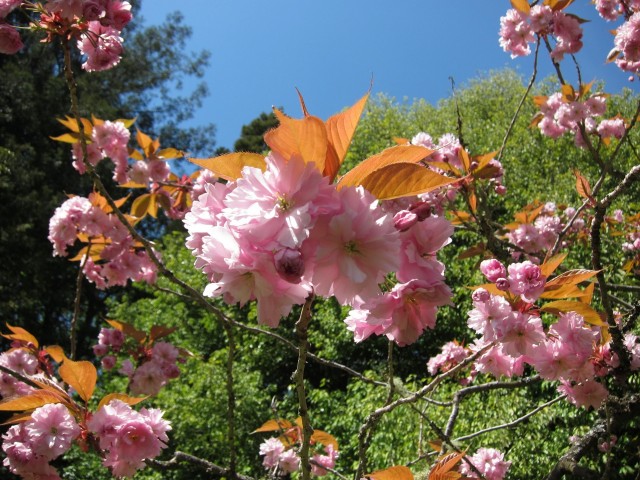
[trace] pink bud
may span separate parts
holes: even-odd
[[[410,211],[406,210],[402,210],[395,214],[394,219],[394,226],[398,231],[402,232],[406,231],[418,222],[418,216],[414,213]]]
[[[495,283],[497,288],[502,291],[506,291],[509,290],[510,286],[510,281],[505,278],[500,278],[495,281]]]
[[[484,276],[491,282],[495,282],[501,278],[506,278],[507,274],[507,271],[503,264],[497,259],[483,260],[480,265],[480,269]]]
[[[105,371],[106,370],[110,370],[115,366],[116,362],[116,357],[112,355],[107,355],[101,360],[101,364]]]
[[[303,274],[305,269],[303,260],[300,251],[288,248],[280,249],[274,256],[274,259],[276,270],[281,277],[288,282],[293,283],[299,283]]]
[[[488,291],[483,288],[479,288],[474,291],[472,295],[472,299],[474,302],[483,303],[489,300],[490,299],[490,295]]]
[[[431,205],[427,202],[421,201],[411,205],[409,208],[410,211],[417,215],[418,221],[422,221],[431,216]]]
[[[0,23],[0,53],[5,54],[11,55],[17,53],[24,46],[18,31],[17,29],[10,25],[5,23]]]
[[[499,184],[495,186],[494,190],[496,194],[500,195],[504,195],[507,193],[507,189],[504,185],[500,184]]]
[[[95,344],[97,345],[93,345],[93,351],[96,356],[100,357],[106,355],[109,351],[110,350],[108,345],[100,344]]]

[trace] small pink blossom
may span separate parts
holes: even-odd
[[[512,463],[504,460],[504,454],[497,450],[492,448],[479,448],[474,455],[467,458],[487,480],[502,480],[505,476]],[[461,462],[460,467],[460,472],[470,478],[479,478],[474,470],[465,462]]]
[[[588,409],[590,406],[597,410],[608,396],[608,390],[600,383],[594,380],[589,380],[572,386],[568,381],[563,381],[560,387],[558,387],[558,391],[567,395],[569,402],[579,407],[583,406]]]
[[[269,469],[277,466],[279,461],[280,456],[284,451],[284,446],[279,439],[274,437],[266,440],[260,445],[259,454],[264,455],[263,464],[264,467]]]
[[[99,21],[89,22],[89,28],[78,42],[78,48],[86,57],[86,61],[82,64],[82,68],[90,72],[107,70],[115,66],[120,62],[123,51],[122,44],[123,40],[120,36],[120,31],[114,28],[102,25]]]

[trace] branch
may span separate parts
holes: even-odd
[[[174,470],[179,468],[179,463],[186,462],[196,466],[205,472],[217,478],[229,477],[232,473],[232,472],[208,461],[180,451],[175,451],[173,458],[167,461],[151,460],[146,460],[146,464],[150,467],[160,471]],[[239,480],[256,480],[255,478],[235,473],[233,475]]]
[[[310,457],[309,453],[311,437],[313,430],[309,416],[304,383],[304,373],[308,347],[308,328],[311,317],[311,306],[314,299],[314,295],[310,294],[303,307],[296,325],[296,331],[299,342],[297,367],[292,378],[295,382],[299,405],[298,411],[302,421],[302,444],[299,451],[300,456],[301,476],[302,480],[309,480],[311,475],[309,461]]]

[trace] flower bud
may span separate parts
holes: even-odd
[[[489,300],[490,299],[490,295],[488,291],[486,289],[482,288],[478,288],[473,292],[472,296],[472,300],[475,302],[479,303],[483,303]]]
[[[281,277],[288,282],[293,283],[299,283],[303,274],[305,269],[303,260],[300,251],[288,248],[284,248],[275,253],[274,258],[275,266],[276,270]]]
[[[495,281],[495,283],[497,288],[501,291],[508,291],[510,287],[510,283],[508,279],[504,278],[500,278]]]
[[[418,217],[418,221],[422,221],[431,216],[431,205],[427,202],[421,201],[411,205],[408,209],[412,212]]]
[[[480,269],[484,276],[491,282],[496,282],[500,278],[506,278],[507,274],[507,271],[503,264],[497,259],[483,260],[480,265]]]
[[[398,231],[402,232],[406,231],[418,222],[418,217],[415,213],[408,210],[402,210],[395,214],[394,219],[394,226]]]

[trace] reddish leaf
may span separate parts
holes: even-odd
[[[568,312],[575,312],[583,316],[586,323],[597,326],[603,326],[607,324],[603,321],[599,313],[587,304],[577,301],[559,300],[545,304],[541,309],[543,311],[558,315],[559,312],[567,313]]]
[[[395,466],[382,470],[381,470],[368,474],[364,475],[375,480],[413,480],[414,477],[409,468],[405,466]]]
[[[377,198],[381,200],[386,200],[426,193],[447,185],[457,182],[459,179],[441,175],[423,166],[410,163],[398,163],[396,164],[388,165],[373,172],[359,182],[367,190]]]
[[[235,181],[242,176],[242,170],[245,166],[258,168],[264,171],[266,167],[264,156],[256,153],[242,152],[237,152],[210,158],[202,159],[188,158],[189,161],[201,167],[209,170],[219,177],[229,181]]]
[[[31,414],[29,413],[17,413],[13,415],[9,418],[9,419],[2,423],[0,423],[0,425],[4,426],[5,425],[9,425],[21,423],[31,418]]]
[[[584,198],[589,199],[592,195],[592,191],[589,182],[578,170],[574,170],[574,174],[576,177],[576,189],[579,195]]]
[[[462,452],[457,453],[453,452],[439,457],[435,464],[429,472],[428,480],[440,480],[449,479],[453,480],[463,477],[459,472],[453,470],[459,463],[466,453]]]
[[[7,328],[13,333],[9,334],[2,334],[2,337],[6,338],[13,341],[21,341],[33,344],[36,349],[39,347],[39,343],[37,339],[30,333],[26,330],[20,327],[9,325],[11,324],[6,323]]]
[[[124,394],[118,393],[112,393],[103,397],[100,401],[98,405],[97,410],[99,410],[102,406],[106,405],[113,400],[119,400],[131,406],[135,405],[147,399],[149,397],[132,397]]]
[[[135,339],[138,343],[142,343],[146,338],[146,333],[137,329],[131,325],[117,320],[113,320],[107,319],[106,321],[114,328],[121,331],[126,335]]]
[[[482,242],[481,242],[465,250],[459,254],[457,258],[460,260],[466,259],[478,255],[483,254],[486,250],[486,245]]]
[[[85,402],[88,402],[94,391],[97,379],[97,371],[93,364],[87,361],[73,361],[67,358],[62,364],[59,369],[59,373],[63,381],[72,387]]]
[[[152,342],[160,338],[166,337],[172,333],[177,330],[177,327],[167,327],[158,325],[154,325],[150,331],[149,337]]]

